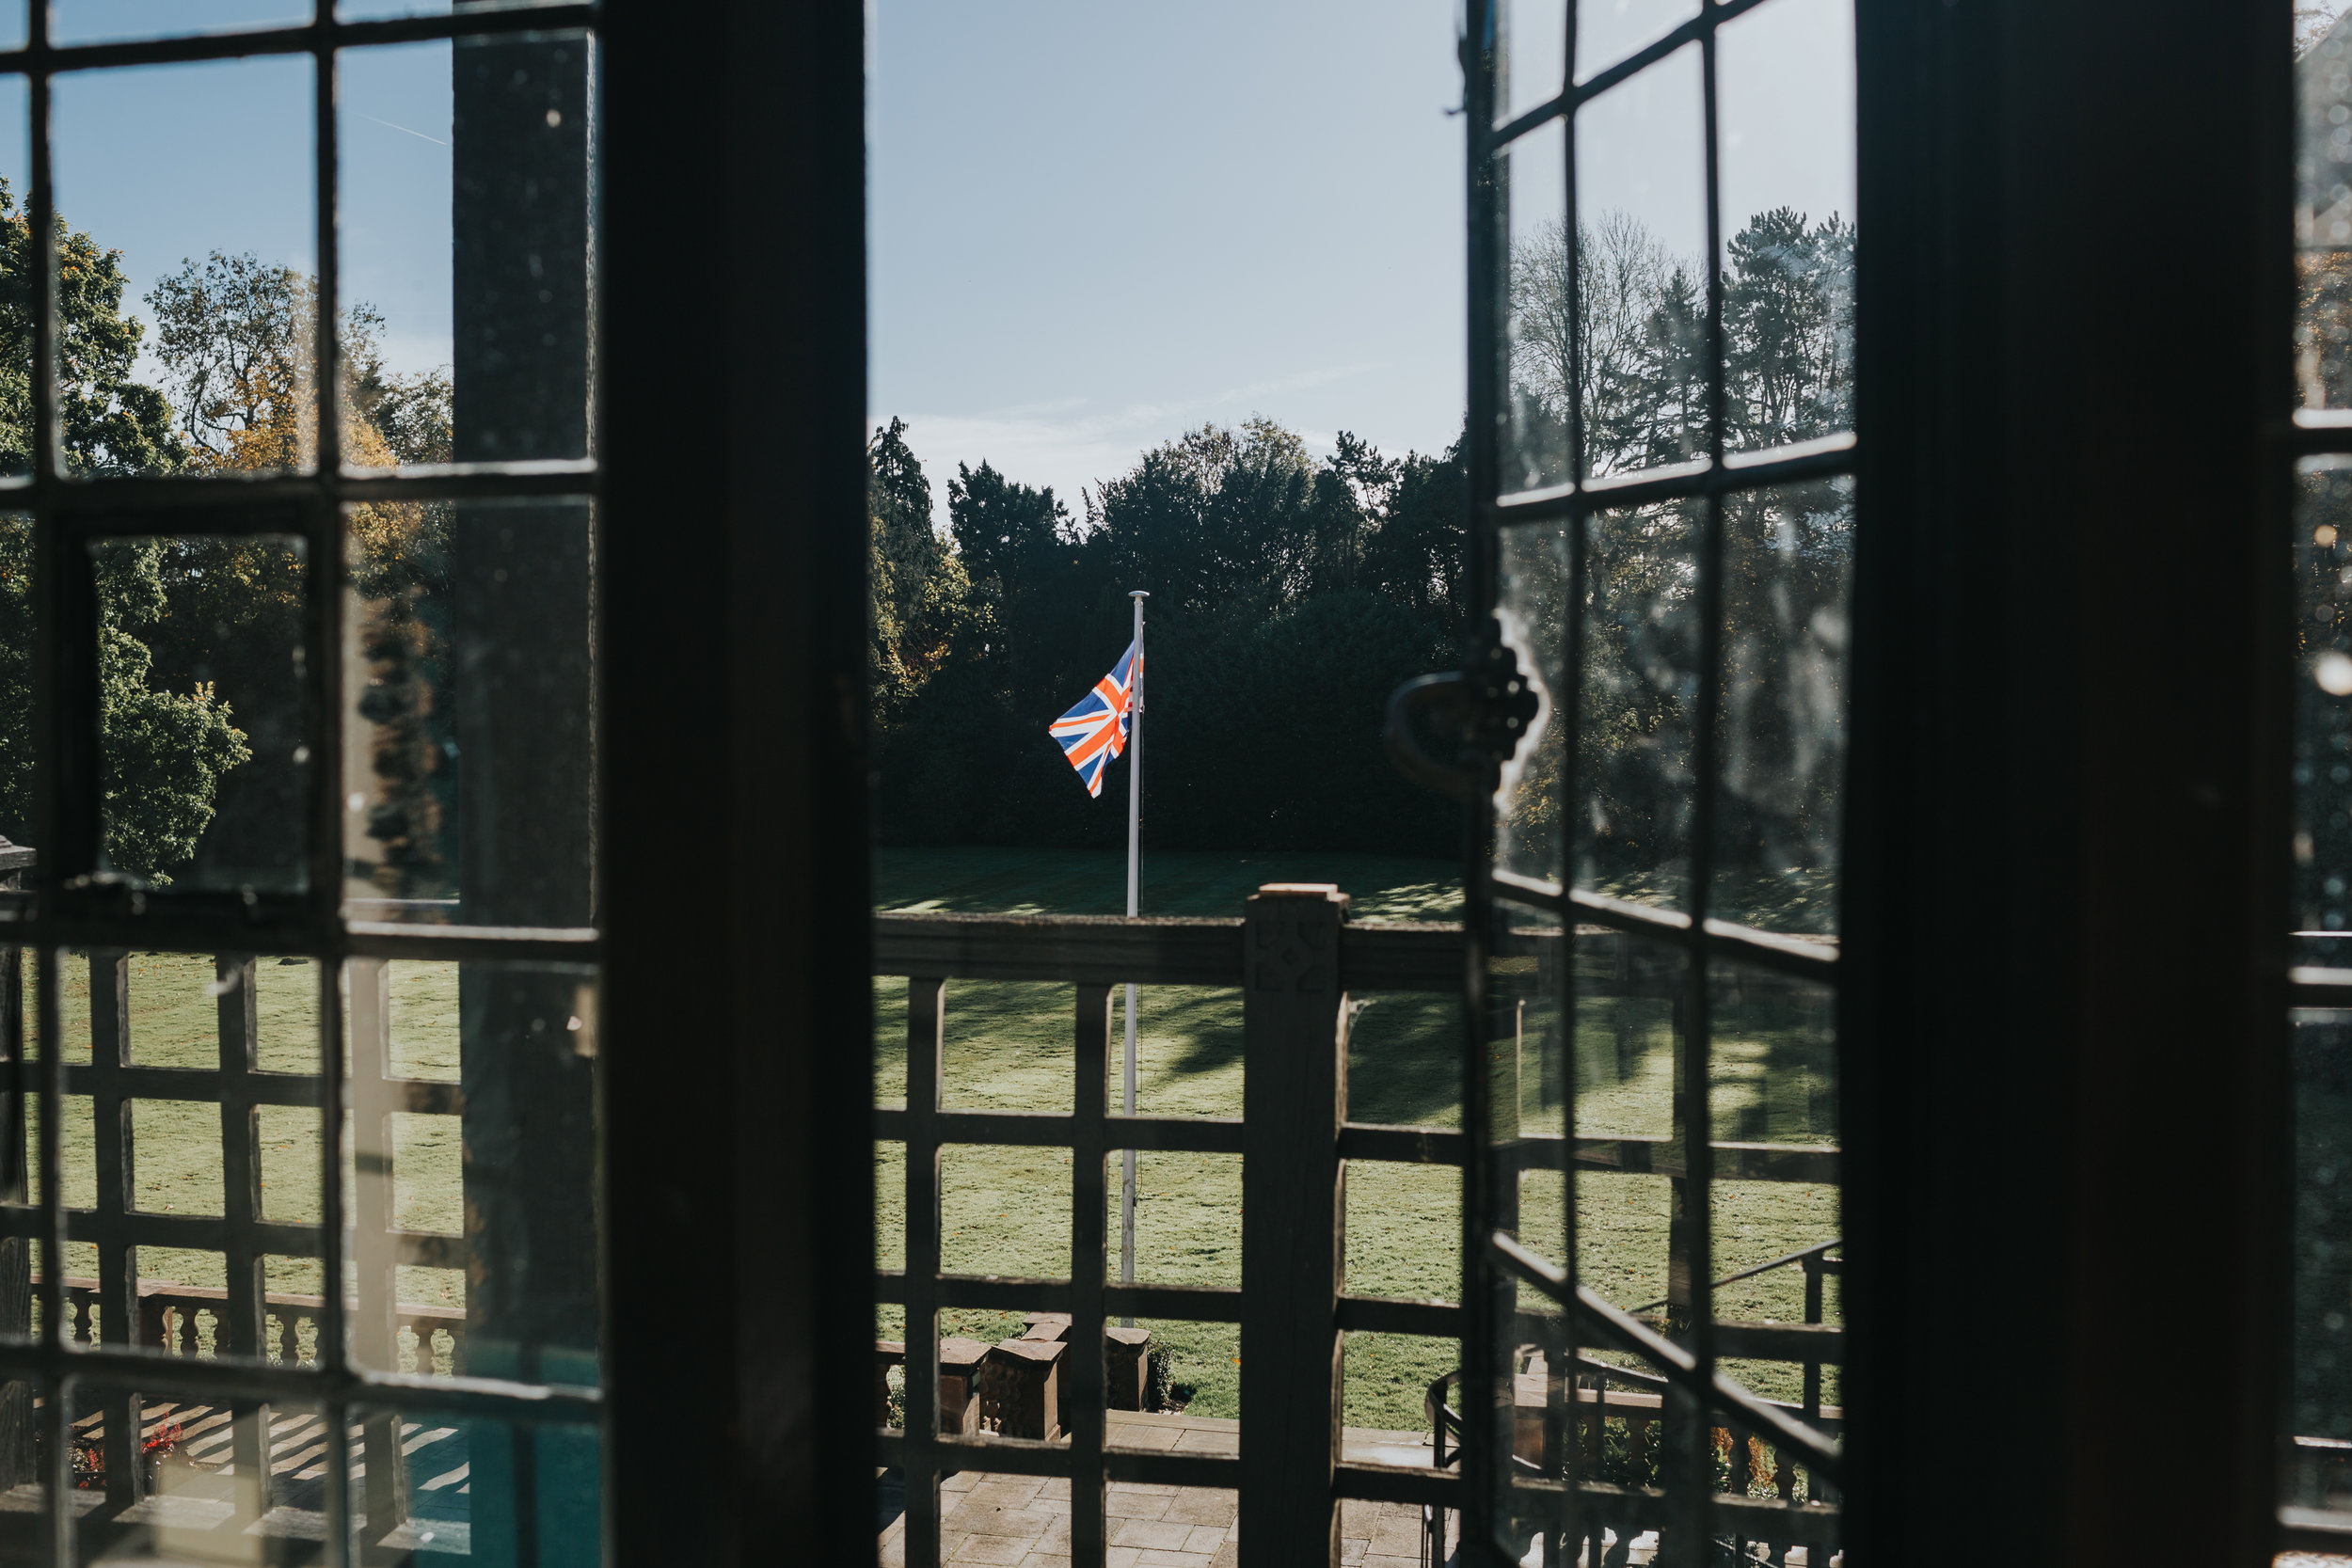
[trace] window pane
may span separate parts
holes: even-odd
[[[300,470],[313,464],[316,407],[310,343],[315,317],[313,69],[304,58],[275,58],[81,72],[56,78],[53,103],[56,202],[61,223],[60,303],[68,347],[61,356],[62,466],[68,474]],[[173,145],[235,150],[234,199],[173,158],[156,156],[155,129],[167,124]]]
[[[1790,1151],[1788,1155],[1741,1152],[1719,1157],[1712,1217],[1714,1277],[1723,1277],[1836,1240],[1840,1233],[1840,1205],[1834,1161],[1800,1159],[1794,1149],[1834,1154],[1839,1139],[1834,989],[1748,965],[1719,959],[1710,965],[1710,1116],[1715,1142]],[[1808,1322],[1804,1272],[1792,1263],[1735,1282],[1717,1294],[1716,1314],[1720,1321]],[[1741,1381],[1770,1398],[1794,1399],[1799,1389],[1788,1369],[1772,1361]]]
[[[1568,620],[1571,566],[1568,524],[1536,523],[1510,527],[1501,534],[1499,598],[1507,634],[1543,689],[1547,699],[1538,727],[1505,770],[1496,802],[1496,864],[1523,876],[1557,881],[1564,874],[1563,809],[1567,723],[1551,710],[1567,689]]]
[[[1847,678],[1853,529],[1851,482],[1837,481],[1731,494],[1724,499],[1724,635],[1715,878],[1709,911],[1720,918],[1778,931],[1831,934],[1836,930],[1846,751]]]
[[[191,535],[104,538],[89,546],[98,603],[103,842],[100,867],[145,887],[199,891],[294,892],[306,886],[310,751],[302,722],[307,570],[305,541],[283,534]]]
[[[1566,75],[1566,16],[1573,0],[1502,0],[1498,7],[1504,37],[1504,62],[1498,102],[1498,124],[1507,121],[1561,94]]]
[[[1671,464],[1707,451],[1707,275],[1702,103],[1699,51],[1688,47],[1586,104],[1578,116],[1578,252],[1585,462],[1589,473],[1599,475]]]
[[[596,1022],[594,971],[572,966],[475,961],[453,966],[459,1033],[459,1083],[404,1077],[399,1062],[423,1015],[411,998],[395,999],[404,967],[355,958],[344,971],[350,1013],[349,1142],[344,1158],[351,1229],[350,1343],[355,1362],[374,1369],[590,1386],[597,1381],[596,1236],[593,1191],[596,1130],[592,1088]]]
[[[2312,1010],[2294,1014],[2293,1043],[2296,1084],[2295,1336],[2289,1428],[2293,1449],[2282,1484],[2285,1503],[2309,1507],[2352,1508],[2352,1475],[2344,1459],[2352,1449],[2352,1013]]]
[[[452,462],[453,341],[452,44],[444,42],[344,52],[339,58],[340,241],[344,356],[349,382],[342,455],[346,465],[363,468]]]
[[[1730,450],[1768,448],[1823,436],[1851,423],[1853,215],[1856,176],[1851,0],[1774,0],[1727,24],[1719,34],[1720,185],[1727,390],[1725,445]]]
[[[1694,0],[1580,0],[1577,8],[1577,79],[1585,80],[1656,40],[1696,13]]]
[[[588,451],[589,221],[589,44],[577,34],[521,38],[479,37],[460,40],[453,46],[449,165],[452,194],[453,455],[459,462],[579,458]],[[419,85],[418,111],[432,103]]]
[[[2312,17],[2317,36],[2302,39],[2296,70],[2301,113],[2297,167],[2298,310],[2297,334],[2297,392],[2301,405],[2313,409],[2352,407],[2352,34],[2341,21],[2328,25],[2324,14]]]
[[[1705,503],[1693,501],[1594,514],[1587,521],[1587,577],[1576,784],[1577,882],[1591,891],[1643,902],[1678,905],[1688,896],[1689,840],[1693,807],[1692,745],[1701,641],[1696,585],[1699,518]]]
[[[1500,483],[1505,494],[1561,484],[1573,478],[1569,434],[1573,346],[1566,255],[1565,128],[1553,123],[1521,136],[1497,162],[1499,193],[1508,247],[1506,292],[1498,315],[1506,337],[1502,354],[1506,386],[1502,429],[1503,453]]]
[[[591,922],[590,519],[587,506],[565,501],[508,504],[381,503],[350,509],[347,529],[344,800],[345,899],[351,919],[578,927]]]
[[[30,230],[24,207],[29,193],[28,114],[29,91],[24,77],[0,75],[0,276],[10,279],[0,311],[0,475],[20,475],[31,471],[31,406],[32,320],[26,309]],[[0,26],[22,24],[22,8],[0,6]]]
[[[313,11],[310,0],[48,0],[52,9],[52,41],[62,45],[199,34],[271,25],[294,25],[309,22]]]
[[[303,959],[99,950],[60,954],[60,1018],[69,1034],[70,1087],[59,1127],[69,1255],[65,1275],[70,1330],[81,1339],[167,1357],[296,1362],[313,1357],[323,1305],[317,1233],[321,1156],[315,1016],[318,970]],[[272,1070],[264,1053],[273,1036],[305,1034],[310,1047],[293,1071]],[[24,1275],[10,1287],[0,1274],[0,1322],[28,1319],[32,1305]],[[263,1243],[254,1232],[260,1221],[297,1228]]]
[[[327,1560],[325,1489],[327,1427],[323,1410],[305,1404],[259,1405],[221,1399],[164,1397],[79,1381],[69,1386],[70,1472],[74,1492],[72,1560],[80,1563],[266,1562],[302,1568]]]
[[[2295,927],[2305,932],[2352,930],[2352,462],[2339,457],[2307,461],[2299,477],[2296,520],[2297,653],[2296,752]],[[2305,961],[2343,963],[2346,959],[2331,954]]]
[[[453,12],[452,0],[342,0],[336,8],[339,18],[346,21],[368,20],[412,16],[446,16]],[[501,0],[507,7],[536,4],[566,4],[570,0]]]
[[[15,845],[30,845],[34,836],[32,818],[36,761],[33,744],[33,669],[36,626],[34,589],[35,533],[31,518],[19,515],[0,515],[0,835]]]
[[[395,1412],[360,1406],[351,1413],[352,1560],[413,1568],[462,1560],[488,1563],[532,1562],[539,1568],[593,1568],[601,1561],[601,1438],[595,1427],[562,1423],[522,1424],[427,1410]],[[518,1543],[531,1543],[532,1553],[518,1555]]]

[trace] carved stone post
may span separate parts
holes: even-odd
[[[1344,1115],[1345,997],[1340,984],[1340,942],[1348,899],[1328,884],[1268,884],[1248,901],[1245,925],[1245,1130],[1241,1402],[1248,1432],[1242,1449],[1241,1541],[1246,1562],[1268,1565],[1337,1564],[1338,1510],[1331,1484],[1339,1448],[1341,1338],[1335,1323],[1343,1251],[1344,1189],[1336,1139]]]

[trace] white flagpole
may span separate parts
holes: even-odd
[[[1141,741],[1144,686],[1144,601],[1149,593],[1137,590],[1130,594],[1134,606],[1135,663],[1131,674],[1129,756],[1129,804],[1126,912],[1130,918],[1139,915],[1139,834]],[[1124,1150],[1121,1205],[1121,1283],[1135,1282],[1135,1233],[1136,1150]],[[1136,1116],[1137,987],[1130,982],[1125,988],[1123,1107],[1126,1117]],[[1122,1318],[1123,1326],[1134,1327],[1132,1316]]]

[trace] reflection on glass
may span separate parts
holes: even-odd
[[[377,502],[347,512],[346,741],[342,766],[346,910],[352,919],[576,927],[590,922],[590,520],[586,506],[557,502],[508,505]]]
[[[2296,1507],[2352,1508],[2352,1012],[2311,1010],[2293,1014],[2296,1149],[2294,1351],[2287,1434],[2290,1439],[2280,1500]]]
[[[1507,293],[1499,315],[1506,339],[1502,357],[1507,377],[1502,420],[1501,483],[1505,495],[1562,483],[1574,477],[1569,439],[1574,344],[1566,250],[1565,128],[1556,122],[1521,136],[1496,164],[1508,247]]]
[[[225,1399],[160,1398],[81,1381],[67,1386],[68,1469],[75,1497],[72,1560],[78,1563],[268,1563],[298,1568],[327,1561],[326,1484],[329,1454],[326,1418],[316,1405],[256,1405]]]
[[[1572,961],[1576,1038],[1572,1060],[1580,1161],[1577,1179],[1580,1277],[1610,1302],[1627,1308],[1654,1305],[1667,1296],[1674,1228],[1670,1184],[1664,1177],[1640,1174],[1662,1160],[1677,1132],[1676,1097],[1684,1049],[1683,1018],[1689,962],[1681,949],[1629,935],[1586,927],[1575,939]]]
[[[2297,385],[2300,404],[2312,409],[2352,407],[2352,18],[2344,18],[2299,40],[2296,71],[2301,114],[2298,143],[2296,227],[2298,246]]]
[[[1709,911],[1720,918],[1778,931],[1827,934],[1836,932],[1846,749],[1846,683],[1853,529],[1851,482],[1836,481],[1731,494],[1724,499],[1724,638],[1715,877]]]
[[[451,419],[454,457],[459,462],[579,458],[588,451],[589,223],[589,46],[583,36],[572,35],[462,38],[451,50],[450,143],[453,339]]]
[[[1582,350],[1580,368],[1585,468],[1597,476],[1678,462],[1707,451],[1708,352],[1705,197],[1700,55],[1693,47],[1684,49],[1584,105],[1578,116],[1576,245],[1579,288],[1574,329]],[[1535,270],[1538,287],[1565,275],[1565,258],[1555,268]]]
[[[1547,931],[1530,917],[1517,936],[1538,962],[1529,984],[1546,996],[1572,988],[1576,1048],[1558,1056],[1560,1074],[1574,1084],[1545,1084],[1544,1132],[1557,1137],[1556,1101],[1572,1085],[1577,1108],[1577,1157],[1571,1173],[1525,1144],[1520,1174],[1509,1190],[1522,1243],[1549,1258],[1561,1256],[1566,1194],[1574,1194],[1578,1278],[1613,1304],[1656,1316],[1669,1289],[1678,1230],[1669,1180],[1646,1172],[1674,1165],[1671,1139],[1687,963],[1680,948],[1585,926],[1567,936]],[[1655,1370],[1627,1356],[1575,1343],[1556,1306],[1522,1288],[1495,1390],[1499,1409],[1510,1415],[1503,1436],[1530,1487],[1565,1472],[1571,1452],[1582,1453],[1580,1479],[1648,1485],[1661,1479],[1664,1444]],[[1544,1546],[1564,1526],[1555,1496],[1530,1490],[1508,1498],[1497,1532],[1539,1560],[1576,1560],[1573,1544],[1564,1556]],[[1640,1532],[1605,1514],[1606,1498],[1580,1499],[1581,1517],[1601,1526],[1602,1551],[1586,1560],[1622,1559]],[[1590,1436],[1589,1416],[1597,1403],[1606,1412],[1597,1454],[1568,1439]],[[1589,1420],[1568,1421],[1571,1396]],[[1523,1126],[1529,1095],[1519,1098]]]
[[[2302,932],[2352,930],[2352,901],[2346,895],[2352,878],[2352,459],[2325,457],[2306,461],[2298,477],[2296,561],[2297,663],[2294,779],[2296,809],[2294,921]],[[2348,962],[2342,955],[2303,961]]]
[[[336,8],[339,19],[346,21],[371,20],[415,16],[445,16],[453,13],[452,0],[341,0]],[[501,0],[506,6],[566,3],[565,0]]]
[[[1557,1170],[1556,1143],[1564,1132],[1565,1058],[1561,998],[1563,949],[1558,916],[1508,906],[1500,912],[1507,927],[1487,964],[1490,1135],[1497,1147],[1517,1147],[1519,1157]],[[1541,1250],[1557,1252],[1557,1225],[1549,1238],[1530,1241]]]
[[[1710,967],[1710,1116],[1717,1143],[1833,1149],[1839,1139],[1834,989],[1746,964],[1717,959]],[[1763,1164],[1745,1169],[1736,1160],[1718,1169],[1714,1234],[1716,1273],[1720,1276],[1837,1237],[1838,1198],[1836,1185],[1800,1178],[1829,1173],[1795,1165],[1775,1174]],[[1793,1273],[1777,1280],[1768,1275],[1718,1301],[1718,1316],[1727,1316],[1725,1303],[1752,1299],[1781,1300],[1802,1284]],[[1782,1321],[1804,1321],[1801,1311],[1761,1313]]]
[[[59,1131],[70,1258],[64,1275],[65,1330],[71,1340],[170,1357],[293,1362],[313,1360],[324,1303],[315,1243],[321,1157],[317,1101],[314,969],[300,958],[98,950],[59,954],[59,1016],[86,1093],[66,1097]],[[306,1239],[278,1243],[307,1257],[224,1251],[218,1235],[242,1249],[262,1219],[300,1227]],[[268,1039],[295,1031],[311,1042],[291,1083],[264,1061]],[[8,1284],[0,1252],[0,1321],[29,1321],[34,1310],[24,1275]],[[228,1223],[189,1234],[188,1216],[220,1216]]]
[[[314,464],[317,403],[310,347],[316,315],[312,68],[307,58],[274,58],[75,72],[57,78],[54,87],[56,189],[66,249],[59,275],[68,341],[60,359],[64,467],[70,474],[300,470]],[[170,124],[176,144],[237,149],[236,200],[224,200],[215,182],[190,179],[183,165],[120,133],[124,125]]]
[[[28,474],[32,467],[31,383],[33,323],[25,306],[29,298],[30,225],[24,204],[29,193],[28,88],[24,77],[0,77],[0,273],[9,283],[0,300],[0,475]],[[60,241],[67,253],[90,263],[91,291],[61,295],[62,320],[70,325],[77,316],[103,325],[108,313],[107,289],[119,281],[119,272],[87,235],[69,232]],[[83,388],[94,397],[104,384],[119,383],[129,368],[123,356],[99,354],[78,370]],[[19,36],[0,41],[0,46],[22,42],[23,8],[0,4],[0,29],[16,28]],[[63,433],[71,449],[77,431],[70,417]],[[79,428],[87,435],[87,419]]]
[[[1584,81],[1657,40],[1697,12],[1695,0],[1579,0],[1577,7],[1577,80]]]
[[[375,1369],[590,1386],[597,1380],[596,1244],[593,1203],[594,1106],[591,1090],[596,1022],[594,971],[575,966],[469,961],[411,975],[412,966],[355,958],[345,968],[350,1045],[347,1184],[353,1260],[350,1340],[355,1361]],[[458,1022],[459,1083],[405,1076],[400,1063],[417,1053],[404,1036],[454,1011]],[[406,982],[442,990],[437,1006],[394,991]]]
[[[297,891],[307,884],[307,792],[310,752],[301,721],[307,567],[303,539],[283,534],[109,537],[89,546],[99,618],[102,869],[148,887],[207,891]]]
[[[1506,770],[1496,801],[1496,864],[1532,879],[1557,880],[1563,877],[1565,850],[1561,818],[1565,786],[1567,724],[1555,708],[1567,689],[1568,619],[1571,562],[1568,525],[1538,522],[1502,530],[1499,541],[1498,601],[1507,628],[1549,699],[1544,721]]]
[[[1724,310],[1727,387],[1725,446],[1729,451],[1769,448],[1828,435],[1851,424],[1853,335],[1854,72],[1851,0],[1775,0],[1726,24],[1718,34],[1721,224],[1724,245]]]
[[[1504,0],[1496,8],[1503,35],[1503,60],[1497,124],[1506,122],[1558,96],[1565,86],[1567,64],[1566,16],[1573,0]]]
[[[311,0],[51,0],[51,40],[57,44],[73,44],[194,35],[263,26],[299,24],[311,20]]]
[[[31,519],[21,515],[0,515],[0,837],[19,846],[31,844],[35,762],[33,745],[33,667],[35,641],[34,531]],[[6,886],[21,885],[21,871],[11,870],[5,877]]]
[[[350,1561],[410,1568],[460,1560],[494,1563],[532,1562],[539,1568],[590,1568],[601,1562],[601,1440],[595,1427],[564,1423],[526,1424],[431,1410],[386,1411],[360,1406],[352,1411],[349,1437],[353,1464]],[[531,1543],[532,1551],[518,1556],[518,1543]]]
[[[1687,897],[1689,842],[1693,806],[1692,747],[1701,643],[1695,562],[1702,503],[1693,500],[1594,514],[1587,521],[1585,610],[1573,822],[1577,885],[1617,897],[1677,906]]]

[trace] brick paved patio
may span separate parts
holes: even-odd
[[[963,1472],[943,1480],[942,1568],[1072,1568],[1068,1549],[1069,1481]],[[1107,1493],[1108,1568],[1236,1568],[1237,1494],[1230,1490],[1112,1483]],[[1420,1568],[1421,1511],[1414,1506],[1347,1501],[1342,1505],[1343,1562],[1353,1568]],[[1237,1450],[1240,1425],[1232,1420],[1109,1411],[1111,1445],[1166,1451],[1232,1453]],[[1420,1433],[1346,1430],[1347,1454],[1390,1464],[1412,1463],[1415,1449],[1426,1456],[1426,1438]],[[883,1568],[904,1568],[903,1517],[892,1517],[881,1534]]]

